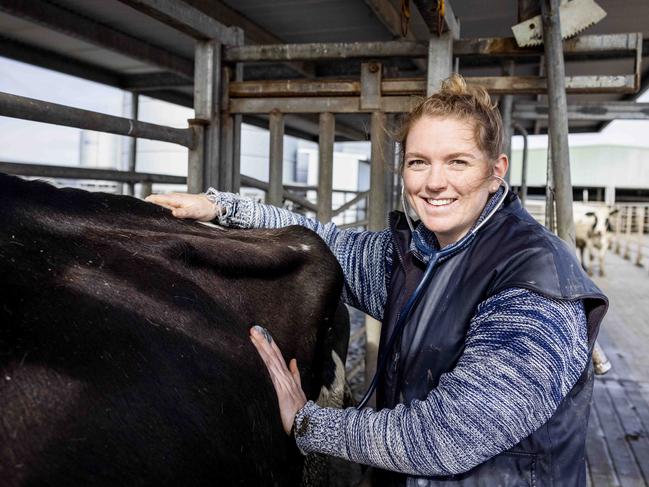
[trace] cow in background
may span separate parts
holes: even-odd
[[[339,302],[343,273],[320,237],[301,226],[274,230],[221,230],[175,219],[163,208],[128,197],[65,189],[0,174],[0,482],[1,486],[34,485],[78,486],[155,485],[298,485],[302,477],[302,456],[282,428],[275,393],[266,370],[248,338],[249,326],[259,323],[269,330],[287,357],[297,357],[307,397],[315,400],[321,394],[340,399],[340,376],[349,332],[346,311]]]
[[[576,246],[579,251],[581,262],[584,269],[589,275],[593,276],[593,261],[597,258],[599,269],[599,276],[605,277],[605,269],[604,265],[605,255],[610,245],[612,233],[611,217],[615,215],[618,211],[617,209],[613,210],[604,206],[589,206],[575,205],[574,211]],[[585,256],[587,251],[590,265],[587,265]]]

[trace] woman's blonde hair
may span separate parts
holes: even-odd
[[[491,99],[488,93],[484,88],[476,86],[468,86],[463,77],[457,74],[453,74],[442,83],[440,90],[431,96],[423,100],[411,110],[403,121],[400,129],[397,133],[397,140],[400,144],[401,150],[400,174],[403,170],[405,147],[408,134],[414,123],[426,116],[437,117],[450,117],[473,123],[476,142],[478,146],[488,157],[491,165],[496,161],[502,152],[503,144],[503,126],[501,116],[496,104]]]

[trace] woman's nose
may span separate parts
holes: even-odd
[[[425,184],[426,184],[426,188],[430,191],[438,191],[446,187],[447,183],[446,175],[442,166],[437,164],[432,164],[429,169]]]

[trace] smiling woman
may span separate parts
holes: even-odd
[[[507,156],[501,154],[495,161],[490,161],[488,155],[478,146],[473,136],[475,122],[458,119],[426,115],[412,124],[405,145],[404,163],[402,172],[405,195],[426,228],[435,234],[441,247],[445,247],[463,237],[478,219],[490,195],[498,190],[499,184],[492,176],[504,177],[508,164]]]
[[[590,355],[608,301],[582,271],[572,250],[533,219],[502,181],[509,162],[501,152],[503,135],[500,114],[483,88],[469,88],[460,76],[444,81],[441,91],[422,101],[408,116],[401,134],[404,213],[391,213],[389,228],[378,232],[343,230],[287,211],[210,189],[206,195],[174,195],[156,197],[155,201],[175,208],[174,215],[191,218],[215,218],[221,225],[250,228],[302,225],[317,231],[335,254],[346,278],[342,299],[383,322],[377,372],[366,398],[376,389],[377,409],[360,408],[325,409],[303,398],[297,364],[291,360],[289,369],[277,345],[255,329],[250,333],[275,385],[285,431],[293,433],[300,450],[337,456],[376,467],[373,475],[377,485],[474,486],[585,485],[585,439],[593,380]],[[409,205],[420,219],[414,224],[408,217]]]

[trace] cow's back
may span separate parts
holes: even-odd
[[[331,322],[341,286],[340,269],[322,241],[309,231],[296,227],[272,231],[225,231],[176,220],[166,210],[131,198],[72,190],[57,190],[48,185],[0,175],[0,407],[0,484],[13,485],[235,485],[283,485],[296,482],[301,470],[300,456],[281,428],[274,392],[262,364],[248,340],[248,327],[258,322],[269,329],[288,357],[297,356],[309,397],[315,398],[322,383],[322,365],[331,358],[321,344],[331,341]]]

